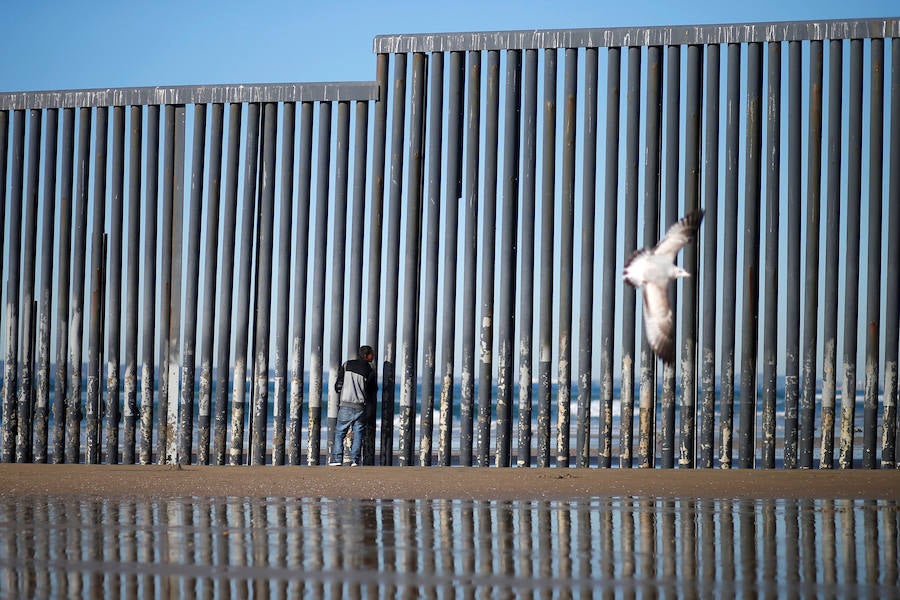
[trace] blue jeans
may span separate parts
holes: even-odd
[[[348,431],[352,426],[353,438],[351,446],[351,461],[357,465],[361,464],[361,448],[365,427],[365,405],[347,404],[340,406],[337,419],[330,462],[343,462],[343,441]]]

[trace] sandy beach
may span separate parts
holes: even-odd
[[[900,498],[900,470],[819,471],[815,470],[657,470],[422,467],[273,467],[185,466],[1,464],[0,469],[0,498],[46,495],[61,496],[72,495],[103,498],[246,497],[266,497],[388,499],[574,500],[600,496],[629,496],[712,499],[717,498],[860,498],[893,500]]]

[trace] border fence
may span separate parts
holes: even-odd
[[[2,462],[320,464],[338,413],[333,381],[340,365],[362,342],[376,347],[380,389],[365,446],[368,464],[773,468],[896,467],[898,335],[900,320],[900,19],[376,36],[376,78],[370,82],[161,87],[0,93],[0,244],[3,286]],[[677,363],[658,363],[643,335],[636,293],[620,279],[622,264],[636,248],[652,245],[680,215],[699,206],[707,211],[700,233],[679,258],[692,277],[669,289],[677,325]]]

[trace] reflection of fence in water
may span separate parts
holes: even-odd
[[[36,597],[54,596],[197,597],[280,597],[298,594],[313,597],[473,596],[484,591],[551,593],[552,589],[576,593],[686,592],[693,589],[725,596],[737,593],[819,594],[840,589],[847,595],[894,590],[898,584],[898,530],[900,511],[895,502],[826,500],[720,501],[618,499],[583,502],[389,501],[329,501],[271,499],[267,501],[106,501],[48,498],[29,504],[7,501],[0,504],[3,543],[0,552],[0,590],[3,596]]]

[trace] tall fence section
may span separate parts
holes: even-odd
[[[0,94],[0,243],[3,286],[2,462],[320,464],[337,418],[337,368],[362,342],[375,347],[379,376],[378,404],[365,445],[369,464],[825,468],[897,466],[897,371],[900,304],[900,19],[377,36],[375,82],[160,87]],[[678,258],[692,276],[669,289],[676,322],[677,362],[658,363],[643,335],[639,293],[622,282],[621,269],[633,250],[652,245],[684,212],[705,209],[700,233]]]

